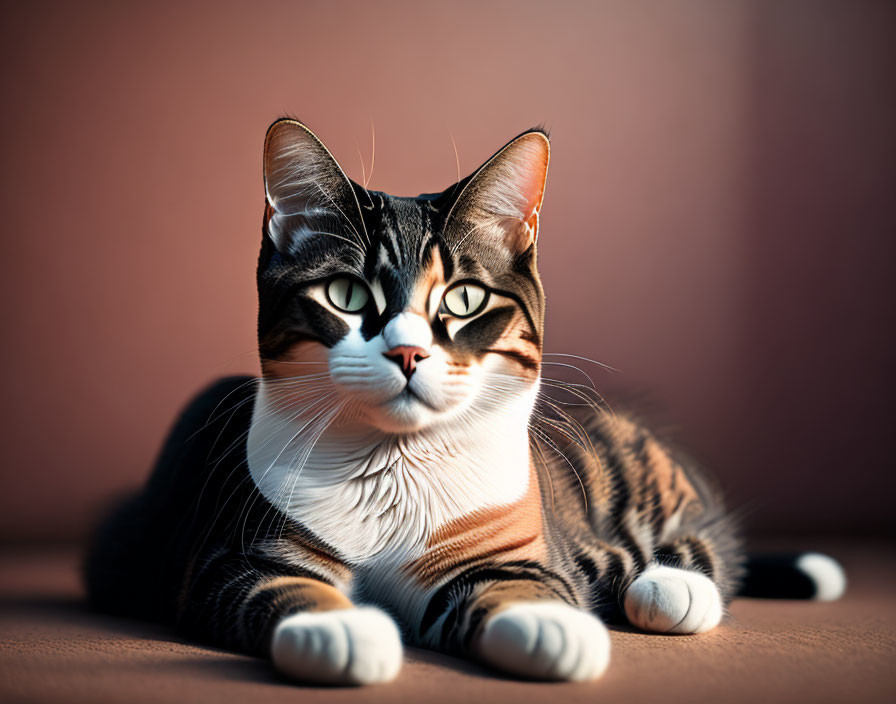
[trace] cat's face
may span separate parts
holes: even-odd
[[[300,123],[281,119],[270,128],[265,145],[265,236],[258,268],[260,353],[265,381],[284,407],[319,402],[321,409],[340,403],[350,419],[391,433],[408,433],[519,403],[530,408],[540,371],[544,300],[535,265],[535,242],[549,156],[548,138],[540,131],[527,132],[512,141],[475,173],[439,195],[402,198],[369,191],[350,181],[318,139]]]

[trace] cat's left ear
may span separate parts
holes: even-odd
[[[518,136],[502,148],[468,179],[450,210],[446,222],[446,236],[457,246],[463,243],[487,238],[502,242],[513,253],[524,252],[536,242],[539,224],[539,216],[544,195],[550,154],[550,146],[547,134],[541,129],[533,129]]]

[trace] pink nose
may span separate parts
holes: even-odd
[[[392,348],[388,351],[383,353],[384,356],[400,366],[405,377],[409,379],[414,372],[419,361],[428,357],[429,355],[423,348],[415,346],[400,345]]]

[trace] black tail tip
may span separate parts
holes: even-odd
[[[847,582],[845,572],[839,563],[829,556],[815,552],[807,552],[794,555],[763,555],[751,556],[747,561],[745,578],[739,594],[747,597],[807,599],[818,601],[835,601],[844,594]]]

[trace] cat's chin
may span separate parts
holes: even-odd
[[[374,427],[384,432],[398,434],[415,433],[430,427],[438,422],[442,414],[431,407],[406,388],[398,396],[387,402],[368,409],[366,413],[366,420]]]

